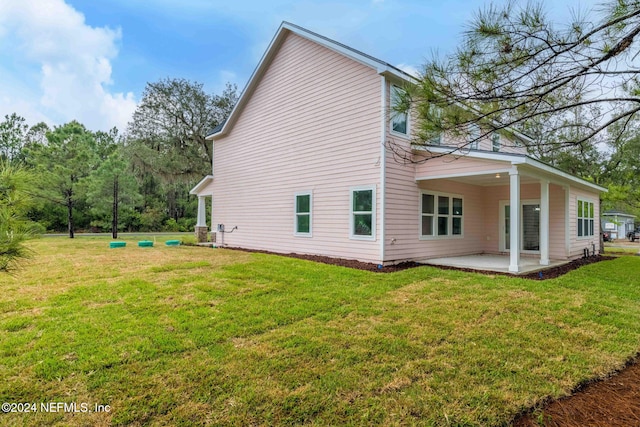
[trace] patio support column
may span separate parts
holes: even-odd
[[[196,239],[198,243],[202,243],[207,242],[207,237],[208,229],[206,219],[206,211],[205,196],[198,196],[198,206],[197,223],[195,227],[195,231]]]
[[[206,219],[206,213],[205,196],[198,196],[198,209],[197,222],[196,227],[205,227],[207,226]]]
[[[540,199],[540,265],[550,265],[549,254],[549,220],[550,216],[549,211],[550,208],[549,203],[549,181],[545,180],[541,180]]]
[[[516,273],[520,271],[520,233],[520,213],[521,209],[520,192],[520,180],[519,171],[515,165],[509,172],[510,178],[510,259],[509,272],[513,272]]]

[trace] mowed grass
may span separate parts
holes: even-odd
[[[628,246],[630,247],[614,246],[606,246],[604,251],[605,255],[634,255],[640,253],[640,247]]]
[[[499,426],[507,424],[518,412],[550,397],[564,396],[580,383],[620,368],[640,347],[640,257],[624,257],[587,266],[555,280],[540,281],[448,271],[425,267],[389,274],[378,274],[270,255],[196,247],[171,247],[137,248],[133,240],[123,249],[108,249],[108,238],[45,238],[30,243],[36,257],[14,276],[0,276],[0,402],[36,402],[38,412],[0,414],[0,425],[65,425],[349,425]],[[91,413],[43,412],[39,404],[51,402],[110,405],[110,412]]]

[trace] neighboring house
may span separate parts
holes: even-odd
[[[282,253],[299,253],[351,259],[386,265],[410,260],[483,253],[509,255],[509,272],[519,272],[521,256],[538,257],[541,265],[582,256],[584,249],[599,248],[599,193],[606,189],[570,175],[527,156],[520,143],[478,128],[469,128],[471,137],[487,133],[487,137],[454,154],[449,154],[458,142],[446,136],[432,141],[428,150],[411,147],[412,116],[390,112],[401,86],[415,82],[413,77],[382,61],[290,23],[282,23],[227,121],[206,137],[213,142],[214,158],[211,174],[190,191],[199,196],[198,230],[206,231],[205,199],[212,197],[212,224],[222,224],[226,232],[217,234],[217,244]],[[421,163],[399,161],[389,148],[391,143],[418,158],[447,154]]]
[[[625,239],[628,233],[635,230],[635,215],[632,215],[617,211],[608,211],[603,213],[601,223],[603,231],[606,231],[610,233],[611,239]]]

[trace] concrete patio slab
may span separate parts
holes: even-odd
[[[421,264],[440,266],[444,266],[476,270],[491,271],[509,273],[509,265],[510,259],[508,255],[480,254],[462,256],[437,258],[416,261]],[[568,263],[568,261],[551,260],[550,265],[544,266],[539,264],[539,258],[526,258],[522,257],[520,261],[520,272],[511,274],[524,274],[543,270],[549,268],[559,266]]]

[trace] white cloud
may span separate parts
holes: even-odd
[[[15,113],[25,116],[30,124],[43,120],[51,124],[60,124],[76,119],[92,130],[106,130],[114,126],[124,129],[136,106],[133,93],[112,93],[109,89],[112,71],[111,62],[118,54],[118,43],[121,37],[120,30],[92,27],[86,24],[84,16],[62,0],[0,0],[0,75],[16,84],[0,86],[0,115]]]

